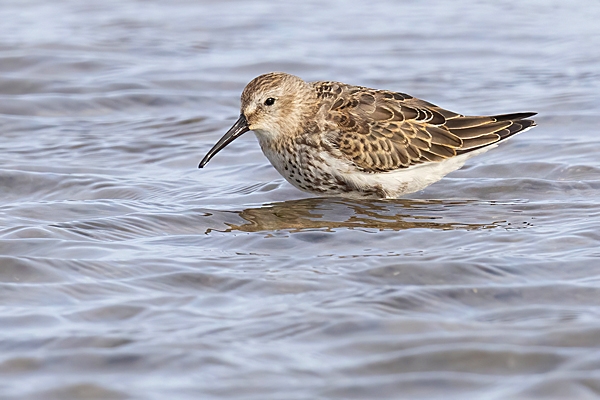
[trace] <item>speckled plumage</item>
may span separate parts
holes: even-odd
[[[318,195],[381,198],[393,198],[419,190],[440,179],[448,173],[461,167],[467,159],[495,147],[498,143],[535,125],[534,121],[527,119],[536,113],[521,113],[490,116],[463,116],[406,94],[327,81],[308,83],[293,75],[277,72],[262,75],[251,81],[241,95],[241,115],[237,122],[209,152],[200,164],[201,168],[222,148],[248,130],[254,130],[265,156],[285,179],[298,188]]]

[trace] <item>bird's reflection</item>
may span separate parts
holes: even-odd
[[[478,201],[414,200],[407,199],[374,201],[362,200],[351,200],[327,198],[311,198],[266,204],[259,207],[234,212],[246,222],[239,225],[228,223],[231,231],[253,232],[282,230],[295,231],[318,229],[330,230],[339,228],[356,229],[400,230],[418,228],[447,230],[458,229],[468,230],[492,228],[498,226],[497,222],[482,223],[465,221],[473,220],[472,211],[464,209],[472,203],[482,203]],[[451,212],[454,208],[459,212]],[[461,214],[466,217],[461,219]]]

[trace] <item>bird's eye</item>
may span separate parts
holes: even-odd
[[[274,104],[275,103],[275,99],[270,97],[271,98],[267,98],[264,103],[266,106],[270,106]]]

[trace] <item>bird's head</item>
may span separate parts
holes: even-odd
[[[217,153],[238,137],[250,130],[254,131],[260,141],[268,143],[301,133],[308,115],[310,115],[316,101],[316,96],[310,86],[300,78],[289,74],[278,72],[274,72],[258,76],[245,87],[241,96],[241,109],[240,116],[234,125],[229,130],[206,155],[199,165],[200,169]]]

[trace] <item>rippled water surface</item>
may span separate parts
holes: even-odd
[[[4,399],[205,399],[595,398],[600,395],[600,5],[591,1],[396,2],[141,1],[7,0],[0,6],[0,396]],[[477,158],[426,190],[397,201],[352,201],[311,197],[286,184],[264,157],[251,133],[224,149],[204,170],[197,170],[198,161],[237,118],[241,88],[255,75],[279,69],[310,80],[329,79],[405,92],[462,113],[477,114],[537,111],[538,127]]]

